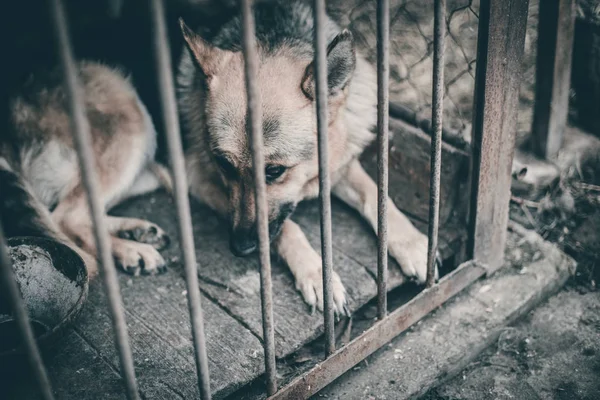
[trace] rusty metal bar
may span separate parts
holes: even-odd
[[[522,60],[528,11],[528,0],[508,0],[502,1],[482,0],[480,4],[477,61],[475,84],[471,171],[471,195],[469,209],[469,219],[468,256],[488,265],[491,273],[503,264],[508,217],[508,211],[511,188],[511,167],[514,153],[518,103],[519,86],[522,69]]]
[[[281,389],[277,394],[269,398],[269,400],[298,399],[306,399],[313,395],[361,361],[373,353],[401,333],[485,274],[487,269],[478,263],[469,261],[441,279],[438,284],[421,292],[410,301],[392,312],[383,320],[376,322],[373,326],[328,358],[314,367],[306,373]]]
[[[115,19],[120,17],[122,11],[124,0],[108,0],[109,3],[108,8],[108,12],[110,17]]]
[[[255,23],[252,8],[252,0],[242,0],[243,38],[242,49],[245,62],[245,79],[247,94],[247,109],[251,139],[250,144],[252,155],[255,186],[257,229],[258,233],[261,283],[261,295],[263,330],[267,392],[270,396],[277,391],[275,352],[273,310],[269,234],[268,221],[268,207],[266,195],[265,164],[263,149],[262,118],[262,113],[259,88],[257,80],[259,63],[255,33]]]
[[[318,144],[319,190],[322,266],[324,306],[323,307],[325,331],[325,351],[327,357],[335,352],[335,339],[332,282],[333,265],[332,254],[331,200],[331,187],[328,158],[328,93],[327,70],[327,46],[325,32],[326,13],[324,0],[314,0],[314,40],[315,58],[317,122]]]
[[[73,56],[64,7],[61,0],[51,0],[50,4],[54,34],[59,53],[62,68],[71,123],[71,129],[75,146],[77,152],[81,176],[87,195],[97,250],[100,260],[100,271],[107,296],[110,315],[114,329],[115,341],[119,356],[122,374],[125,382],[126,394],[129,399],[139,399],[139,396],[134,367],[117,275],[111,251],[110,240],[105,221],[105,212],[104,207],[100,200],[100,193],[98,180],[95,169],[95,162],[92,150],[90,129],[83,103],[83,98],[77,70]]]
[[[10,306],[13,311],[13,316],[21,333],[31,369],[38,385],[43,399],[50,400],[54,399],[49,379],[38,347],[33,332],[21,294],[17,283],[15,280],[7,245],[4,235],[3,227],[0,222],[0,282],[4,296],[7,300],[11,302]]]
[[[197,377],[201,398],[207,400],[211,398],[209,371],[201,303],[201,297],[198,281],[198,270],[188,194],[188,187],[180,131],[174,87],[172,65],[164,12],[163,0],[151,0],[151,15],[152,13],[154,52],[157,66],[161,103],[170,162],[173,178],[175,199],[179,223],[179,230],[187,288],[188,305],[190,314],[197,372]]]
[[[434,283],[435,279],[436,251],[437,253],[439,223],[440,189],[442,142],[442,131],[444,88],[444,63],[446,20],[446,0],[434,0],[434,41],[432,99],[432,121],[431,164],[428,233],[427,283],[427,287],[431,287]]]
[[[532,130],[533,138],[532,142],[533,148],[538,156],[551,159],[555,158],[562,145],[563,137],[567,124],[573,45],[575,18],[575,0],[547,0],[539,2],[539,18],[536,63],[536,90]]]
[[[387,313],[387,289],[388,267],[388,188],[389,184],[388,171],[388,158],[389,153],[388,146],[389,118],[389,47],[390,25],[390,9],[389,0],[378,0],[377,9],[377,79],[378,93],[377,116],[377,141],[378,151],[377,155],[378,165],[378,218],[377,233],[378,237],[377,280],[378,296],[377,294],[378,319],[383,319]]]

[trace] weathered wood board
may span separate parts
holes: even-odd
[[[235,257],[229,249],[227,224],[206,208],[192,201],[192,216],[194,223],[194,232],[198,261],[200,265],[199,275],[201,288],[206,294],[257,336],[262,338],[262,330],[259,265],[256,257],[242,258]],[[309,310],[294,286],[293,279],[287,268],[274,257],[272,265],[272,273],[276,348],[278,357],[284,357],[304,344],[320,335],[323,324],[323,315],[317,312],[310,316]],[[336,249],[334,256],[335,266],[348,290],[349,308],[353,310],[366,303],[376,292],[374,281],[364,267]],[[157,200],[152,203],[146,202],[142,205],[137,201],[128,206],[124,213],[129,215],[136,209],[146,215],[173,236],[176,234],[175,213],[172,207],[164,207],[163,203],[171,201],[165,193],[157,193],[152,196]],[[319,250],[319,235],[309,231],[307,234],[312,245]],[[175,257],[178,250],[174,245],[164,253],[168,256]],[[293,218],[302,218],[303,210],[301,209]],[[358,224],[357,217],[353,219]],[[314,222],[318,224],[318,218]]]
[[[119,280],[140,391],[145,399],[199,399],[185,284],[181,262],[174,262],[165,275],[133,277],[120,273]],[[258,377],[264,370],[262,346],[258,338],[220,307],[208,299],[203,298],[203,308],[207,350],[211,375],[211,388],[216,398],[223,397]],[[83,311],[76,323],[75,330],[90,347],[115,370],[119,369],[118,356],[115,349],[113,331],[101,281],[97,280],[90,287],[90,293]],[[174,241],[164,255],[172,260],[180,252],[176,235],[176,218],[172,199],[164,193],[158,192],[142,198],[135,199],[118,208],[114,214],[138,216],[161,224]],[[200,256],[217,253],[211,246],[211,237],[202,229],[211,228],[204,220],[211,221],[206,214],[196,215],[195,225],[199,228],[196,245]],[[92,392],[81,395],[69,390],[71,386],[78,384],[78,376],[74,374],[65,378],[66,373],[59,373],[53,383],[57,390],[66,392],[65,399],[94,399]],[[48,370],[58,370],[72,368],[69,363],[49,359]],[[85,379],[80,385],[85,388],[93,380]],[[200,261],[206,265],[206,258],[199,257]],[[88,358],[83,365],[93,361]],[[67,339],[64,345],[69,346]]]
[[[145,399],[197,398],[198,394],[191,336],[174,203],[166,193],[159,191],[145,197],[134,199],[113,210],[112,214],[145,218],[158,224],[172,237],[171,245],[163,253],[171,267],[165,275],[150,277],[133,277],[123,274],[119,276],[140,390]],[[259,267],[256,257],[236,258],[229,250],[227,224],[205,207],[192,200],[192,212],[200,285],[203,295],[203,305],[212,390],[216,398],[222,398],[261,376],[264,370],[263,361]],[[55,390],[65,399],[123,398],[122,384],[118,378],[119,363],[113,340],[113,333],[100,280],[91,285],[89,298],[73,333],[61,344],[61,356],[48,359],[48,365]],[[372,229],[354,210],[334,199],[332,207],[333,225],[334,266],[348,290],[349,309],[354,311],[376,296],[375,278],[377,265],[376,238]],[[429,159],[429,138],[399,122],[391,121],[394,132],[389,146],[406,146],[411,149],[408,155],[399,155],[402,147],[391,149],[390,194],[402,209],[406,209],[420,231],[426,232]],[[294,286],[293,279],[287,268],[274,257],[272,272],[274,303],[276,354],[279,359],[289,355],[319,336],[323,330],[323,315],[318,312],[312,315]],[[442,195],[443,223],[440,232],[440,249],[445,258],[451,257],[464,242],[464,229],[456,226],[457,215],[462,215],[459,184],[467,177],[461,175],[465,155],[450,146],[444,146],[443,160],[449,165],[442,170]],[[302,203],[292,218],[300,224],[313,247],[320,253],[319,209],[317,201]],[[389,290],[406,282],[397,264],[390,259]],[[366,169],[374,176],[373,158],[367,153],[364,158]],[[15,399],[28,399],[34,397],[19,394]]]
[[[93,348],[81,336],[78,332],[71,330],[59,343],[57,347],[48,352],[44,352],[44,360],[56,399],[109,400],[126,400],[121,379],[117,371]],[[0,398],[10,400],[36,400],[40,398],[38,390],[31,377],[25,374],[16,373],[14,377],[5,375],[0,379],[1,385]]]
[[[151,277],[130,277],[120,274],[120,283],[140,390],[146,399],[180,398],[199,398],[198,392],[185,285],[180,267],[175,265],[166,275]],[[252,380],[263,371],[262,347],[258,339],[231,317],[206,298],[203,303],[206,342],[211,374],[211,388],[215,393],[225,394]],[[116,368],[118,368],[118,358],[113,341],[113,333],[102,286],[97,284],[92,287],[86,310],[80,318],[77,329],[86,340]]]
[[[426,222],[429,214],[429,197],[431,138],[419,129],[405,123],[397,119],[390,118],[389,159],[389,194],[399,208],[407,211],[412,216]],[[442,147],[440,206],[440,225],[446,225],[455,214],[460,218],[466,210],[467,191],[465,185],[468,178],[469,159],[467,153],[443,142]],[[375,142],[361,155],[361,161],[369,175],[376,180],[377,174],[377,150]]]

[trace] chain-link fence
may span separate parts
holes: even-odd
[[[391,0],[390,85],[390,100],[411,110],[418,121],[431,119],[433,49],[433,0]],[[472,113],[478,25],[479,0],[447,0],[447,21],[445,71],[444,127],[469,143]],[[369,60],[376,62],[376,35],[375,14],[376,2],[368,0],[335,0],[328,2],[329,13],[342,24],[348,26],[355,35],[358,45],[363,48]],[[536,43],[539,0],[530,0],[524,62],[523,78],[521,86],[521,103],[518,125],[518,142],[523,141],[530,130],[534,97]]]

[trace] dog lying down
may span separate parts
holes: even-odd
[[[318,196],[318,170],[314,70],[312,9],[302,1],[274,1],[255,5],[256,29],[260,63],[257,76],[262,107],[269,227],[272,248],[288,266],[306,303],[321,310],[323,305],[321,258],[311,246],[299,226],[289,218],[300,201]],[[230,222],[230,248],[236,256],[248,256],[257,250],[256,220],[241,41],[241,20],[238,15],[226,23],[209,39],[202,37],[180,20],[184,43],[176,77],[177,93],[190,193]],[[87,204],[72,140],[64,88],[58,71],[31,78],[10,102],[11,133],[0,141],[0,183],[2,190],[2,223],[9,236],[28,234],[48,236],[70,245],[83,257],[92,277],[96,271],[96,249]],[[97,63],[81,62],[78,66],[91,131],[102,202],[107,210],[128,198],[171,185],[167,170],[155,161],[156,133],[152,120],[127,77],[117,70]],[[358,211],[376,231],[377,227],[377,187],[358,162],[359,155],[374,138],[372,131],[376,121],[376,78],[373,68],[355,49],[352,35],[329,19],[325,23],[327,42],[329,133],[329,157],[333,194]],[[165,262],[159,251],[169,243],[166,234],[156,225],[145,220],[107,216],[114,260],[124,271],[134,274],[153,274],[165,270]],[[389,251],[401,267],[405,275],[423,283],[426,277],[427,239],[388,198],[389,232]],[[336,314],[345,312],[346,293],[340,277],[334,272],[332,286]]]

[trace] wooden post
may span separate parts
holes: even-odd
[[[590,133],[600,137],[600,114],[598,105],[600,104],[600,14],[595,15],[593,2],[588,2],[587,8],[582,1],[577,4],[582,7],[583,15],[576,16],[571,77],[572,81],[572,87],[576,93],[573,103],[576,112],[577,126]]]
[[[536,70],[536,87],[534,116],[532,128],[532,143],[534,152],[541,157],[551,159],[555,158],[562,145],[564,132],[566,128],[568,112],[575,16],[575,0],[544,0],[539,3],[539,17]]]
[[[514,150],[518,105],[519,85],[522,73],[522,60],[528,10],[528,0],[481,0],[475,86],[471,172],[471,195],[469,211],[469,225],[468,256],[486,265],[493,271],[503,265],[503,254],[505,246],[511,183],[511,168]]]

